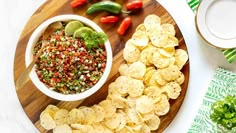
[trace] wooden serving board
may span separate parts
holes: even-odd
[[[175,22],[171,16],[159,3],[154,0],[143,0],[144,4],[143,9],[135,14],[129,15],[133,18],[132,26],[128,30],[124,36],[119,36],[116,31],[120,23],[114,24],[103,24],[99,22],[100,17],[104,16],[109,14],[106,12],[102,12],[96,13],[92,15],[86,15],[85,12],[89,6],[93,3],[98,1],[94,0],[90,0],[87,4],[81,7],[74,9],[71,8],[70,4],[71,0],[48,0],[33,14],[22,32],[17,45],[14,61],[14,80],[16,80],[25,68],[25,52],[28,41],[33,31],[43,22],[47,19],[57,15],[68,14],[74,14],[83,16],[90,19],[98,24],[104,31],[108,35],[110,43],[111,43],[113,52],[113,66],[110,74],[108,79],[106,83],[99,91],[83,101],[68,102],[60,101],[50,98],[45,95],[39,91],[31,81],[27,82],[22,88],[18,89],[16,87],[16,91],[21,104],[25,112],[34,125],[37,127],[40,132],[46,132],[43,127],[41,127],[39,123],[39,119],[40,113],[44,110],[47,105],[52,104],[56,105],[61,108],[70,109],[83,105],[89,106],[97,103],[106,98],[107,94],[107,90],[109,83],[113,82],[119,75],[118,71],[118,67],[124,60],[122,54],[125,43],[132,35],[134,31],[138,24],[142,23],[145,17],[150,14],[155,14],[161,17],[163,23],[170,23],[174,25],[176,32],[176,36],[179,40],[179,48],[187,50],[185,42],[181,33],[178,27]],[[161,117],[161,123],[159,128],[157,132],[160,133],[169,125],[176,115],[184,99],[187,89],[189,77],[189,64],[188,61],[182,70],[185,76],[185,83],[181,86],[182,90],[180,96],[175,100],[170,100],[171,107],[169,113],[166,115]],[[130,0],[117,0],[117,2],[123,5],[123,8],[125,8],[125,4]],[[123,18],[126,14],[121,14],[120,17]]]

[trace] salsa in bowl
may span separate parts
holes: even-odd
[[[89,19],[75,15],[61,15],[48,19],[37,28],[32,35],[28,43],[25,56],[27,67],[38,53],[40,55],[35,65],[30,74],[30,77],[32,81],[39,90],[50,97],[58,100],[69,101],[80,100],[88,97],[97,91],[105,82],[110,72],[112,64],[112,52],[110,44],[105,34],[102,29]],[[52,31],[47,37],[42,36],[49,25],[56,22],[60,22],[61,27]]]

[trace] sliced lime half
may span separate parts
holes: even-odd
[[[94,32],[91,28],[87,27],[81,27],[75,31],[73,37],[78,38],[84,38],[87,34],[87,36],[91,34],[93,32]]]
[[[65,34],[68,35],[73,35],[76,30],[81,27],[83,27],[83,24],[79,21],[73,20],[75,21],[70,21],[65,27]]]

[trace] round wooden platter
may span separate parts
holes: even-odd
[[[144,4],[143,9],[135,14],[129,15],[133,18],[132,26],[128,30],[124,36],[119,36],[116,31],[120,23],[114,24],[101,24],[99,21],[100,17],[104,16],[109,14],[106,12],[101,12],[90,15],[85,14],[86,9],[92,4],[90,3],[98,2],[95,0],[91,0],[85,5],[76,9],[72,9],[70,5],[71,0],[48,0],[33,14],[21,33],[16,50],[14,61],[14,80],[16,80],[25,68],[25,52],[28,41],[33,31],[43,22],[47,19],[57,15],[68,14],[74,14],[83,16],[90,19],[98,24],[104,31],[108,35],[110,43],[111,43],[113,52],[113,66],[110,74],[108,79],[106,83],[99,91],[83,101],[68,102],[60,101],[48,97],[39,91],[31,81],[27,82],[22,88],[16,90],[18,97],[23,108],[25,112],[34,125],[37,127],[40,132],[47,132],[44,128],[40,126],[39,121],[39,117],[41,112],[45,109],[47,105],[51,104],[56,105],[61,108],[70,109],[83,105],[90,106],[97,103],[106,98],[107,94],[107,90],[109,83],[113,82],[119,75],[118,71],[118,67],[121,63],[125,63],[122,54],[125,43],[132,35],[136,27],[141,23],[142,23],[145,17],[150,14],[155,14],[161,17],[163,23],[170,23],[174,25],[176,32],[176,36],[179,41],[179,48],[187,50],[186,45],[180,30],[171,16],[159,3],[154,0],[143,0]],[[182,89],[180,96],[175,100],[170,100],[171,107],[169,113],[161,117],[161,123],[159,129],[155,132],[161,133],[169,125],[176,115],[184,99],[187,90],[189,77],[189,63],[188,61],[182,70],[185,76],[185,81],[183,85],[181,85]],[[123,0],[117,0],[118,3],[122,4],[124,9],[127,1]],[[121,14],[120,17],[122,18],[126,16],[126,14]]]

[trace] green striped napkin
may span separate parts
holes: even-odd
[[[224,99],[225,96],[229,95],[236,94],[236,74],[230,71],[226,70],[222,68],[218,68],[215,73],[214,77],[211,82],[205,95],[202,103],[198,111],[197,115],[196,115],[192,124],[188,131],[188,133],[236,133],[236,128],[234,128],[230,131],[212,122],[209,116],[210,116],[210,111],[212,103],[213,103],[218,100],[223,99]]]
[[[228,62],[231,63],[235,61],[236,61],[236,49],[232,48],[234,49],[221,50],[221,51],[224,55]],[[201,1],[202,0],[187,0],[187,2],[191,9],[195,12],[196,12],[198,6]]]

